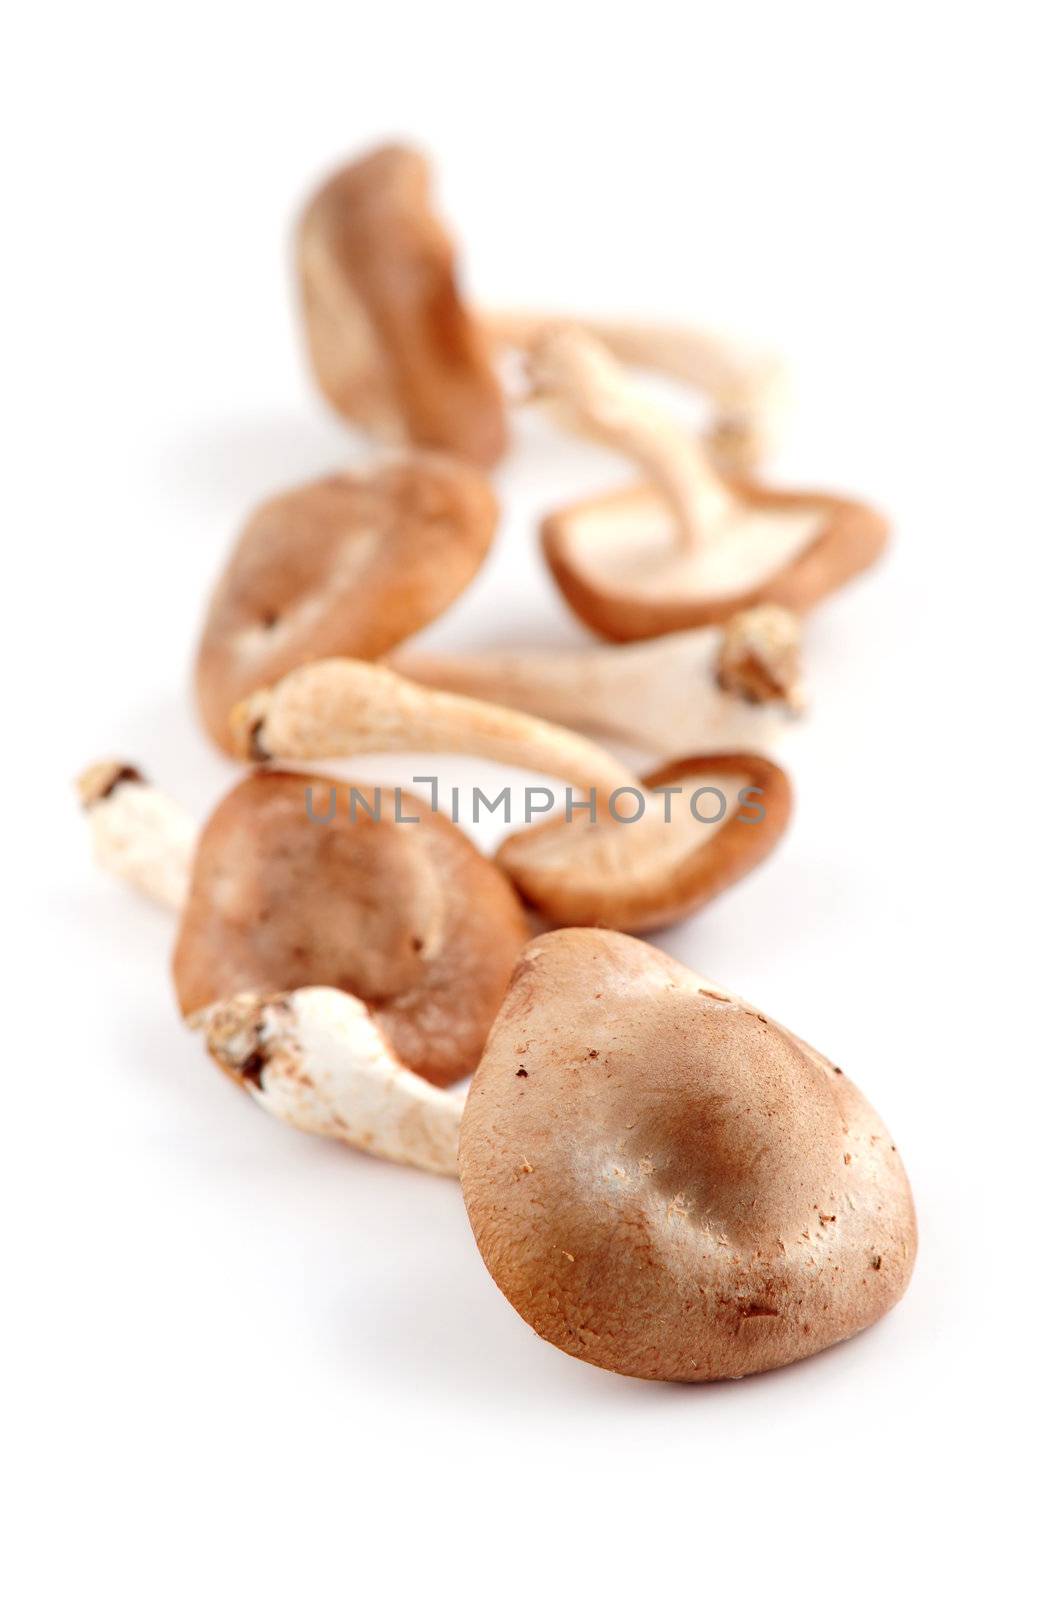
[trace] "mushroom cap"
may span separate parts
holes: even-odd
[[[378,822],[359,809],[351,821],[349,786],[306,774],[273,770],[248,776],[225,797],[202,831],[173,959],[173,972],[180,1009],[188,1017],[243,992],[269,993],[321,986],[342,990],[364,1001],[401,1063],[435,1084],[449,1084],[473,1071],[515,960],[528,935],[525,918],[509,882],[451,823],[409,794],[401,793],[403,816],[417,816],[417,823],[395,822],[386,794]],[[371,805],[374,797],[368,785],[362,792]],[[335,816],[327,818],[335,794]]]
[[[646,1378],[695,1381],[741,1376],[787,1364],[849,1337],[881,1317],[904,1293],[916,1254],[916,1220],[907,1178],[889,1134],[861,1093],[819,1053],[743,1002],[640,941],[604,930],[572,929],[544,935],[525,947],[471,1086],[460,1134],[458,1168],[476,1243],[497,1285],[535,1331],[570,1354],[616,1372]]]
[[[432,208],[430,167],[418,151],[387,145],[337,171],[311,198],[298,225],[297,258],[310,358],[318,382],[328,401],[344,416],[383,438],[445,449],[485,467],[495,462],[506,448],[506,423],[502,391],[492,366],[488,343],[463,303],[457,284],[453,245]]]
[[[387,651],[438,616],[470,583],[489,549],[497,520],[497,503],[487,480],[475,469],[445,456],[415,452],[364,473],[337,473],[279,495],[258,508],[247,523],[212,596],[200,643],[196,669],[197,698],[204,723],[218,745],[233,751],[229,714],[238,702],[308,661],[341,654],[369,660]]]
[[[787,825],[792,807],[791,785],[784,771],[768,759],[752,753],[729,751],[685,758],[660,767],[641,780],[644,791],[680,785],[682,792],[671,797],[668,816],[663,799],[637,819],[621,820],[609,813],[607,796],[599,796],[595,821],[586,810],[553,819],[510,835],[497,850],[496,857],[526,900],[550,921],[565,926],[598,925],[633,933],[664,927],[690,914],[746,875],[773,850]],[[715,789],[723,796],[725,810],[714,794],[695,798],[700,789]],[[745,804],[740,797],[747,787],[759,792]]]
[[[826,493],[772,490],[748,481],[731,480],[728,485],[736,500],[732,516],[704,550],[692,552],[680,547],[671,511],[655,488],[642,484],[601,495],[549,515],[541,525],[542,546],[547,563],[567,602],[587,625],[607,638],[626,642],[718,622],[752,606],[770,602],[802,613],[871,564],[885,548],[889,524],[871,507]]]

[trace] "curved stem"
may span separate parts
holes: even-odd
[[[465,1095],[436,1088],[404,1066],[393,1053],[364,1003],[348,993],[330,987],[308,987],[273,996],[245,994],[217,1003],[188,1019],[190,1027],[202,1033],[208,1050],[222,1068],[239,1080],[261,1107],[301,1131],[326,1136],[378,1157],[448,1176],[456,1176],[458,1137]]]
[[[380,665],[339,658],[310,663],[291,672],[272,688],[258,691],[232,713],[237,752],[253,759],[311,760],[382,751],[428,751],[479,755],[546,774],[584,790],[599,789],[604,795],[623,787],[638,787],[638,780],[625,766],[589,740],[553,724],[498,705],[419,686]]]
[[[537,392],[570,405],[588,431],[638,462],[673,510],[680,542],[693,551],[712,540],[714,525],[725,516],[733,503],[731,494],[710,465],[703,443],[680,427],[668,413],[645,396],[607,349],[582,329],[563,326],[544,331],[528,350],[529,372]]]
[[[646,642],[567,649],[496,650],[440,654],[401,650],[388,660],[397,672],[423,685],[493,701],[536,716],[614,736],[634,746],[675,755],[768,742],[781,717],[801,708],[804,702],[799,620],[778,606],[762,606],[739,614],[726,625],[686,630]]]
[[[619,652],[631,647],[593,647],[572,649],[487,650],[472,652],[432,653],[403,649],[388,659],[388,665],[404,677],[426,687],[488,701],[560,724],[597,724],[601,712],[611,708],[622,719],[627,708],[622,704],[609,707],[617,688]]]
[[[633,321],[503,311],[480,313],[481,324],[496,346],[528,351],[551,328],[560,322],[578,327],[600,342],[615,358],[627,364],[660,372],[707,395],[713,405],[714,422],[707,434],[712,459],[726,471],[751,472],[761,465],[770,447],[783,384],[779,361],[705,330]]]

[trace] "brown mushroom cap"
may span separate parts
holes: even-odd
[[[271,771],[254,774],[235,787],[212,815],[201,835],[172,965],[179,1004],[185,1016],[247,991],[266,994],[316,986],[345,990],[367,1004],[391,1047],[405,1065],[435,1084],[453,1083],[473,1070],[518,953],[529,933],[511,884],[451,823],[407,793],[402,795],[402,815],[418,817],[417,823],[395,822],[385,800],[379,822],[360,809],[351,821],[349,786],[306,774]],[[311,822],[308,807],[320,818],[327,817],[335,794],[335,818]]]
[[[497,504],[490,486],[478,471],[452,459],[428,453],[413,453],[364,474],[339,473],[277,496],[253,512],[213,593],[200,644],[196,670],[197,697],[205,726],[222,749],[234,749],[228,718],[235,704],[305,662],[340,654],[369,660],[389,650],[440,614],[471,581],[488,551],[497,521]]]
[[[775,491],[750,482],[731,480],[727,486],[736,499],[732,517],[703,548],[692,548],[676,541],[673,515],[658,491],[644,484],[602,495],[551,514],[541,525],[542,547],[551,572],[568,603],[587,625],[607,638],[626,642],[722,621],[752,606],[771,602],[802,613],[867,567],[880,555],[888,536],[888,523],[869,506],[826,493]]]
[[[549,920],[563,926],[598,925],[633,933],[666,926],[693,912],[743,877],[773,850],[788,822],[792,806],[791,787],[784,771],[765,757],[746,752],[722,752],[670,762],[641,780],[644,791],[680,786],[669,802],[670,819],[662,799],[637,819],[622,821],[610,815],[607,796],[599,796],[595,821],[586,810],[547,821],[508,836],[495,856],[528,902]],[[694,798],[703,787],[719,790],[726,808],[715,822],[722,803],[713,793]],[[759,792],[743,804],[740,795],[751,787]]]
[[[324,395],[341,414],[381,437],[448,450],[485,467],[500,458],[506,443],[504,402],[485,338],[463,304],[456,282],[453,246],[432,208],[429,165],[417,151],[388,145],[341,169],[310,199],[299,226],[298,263],[311,363]]]
[[[495,1283],[536,1332],[568,1353],[616,1372],[647,1378],[694,1381],[743,1376],[800,1359],[868,1327],[899,1300],[909,1280],[916,1250],[916,1220],[906,1175],[885,1126],[843,1073],[785,1029],[657,950],[616,933],[576,928],[543,936],[530,943],[514,975],[470,1090],[460,1134],[459,1173],[476,1241]]]

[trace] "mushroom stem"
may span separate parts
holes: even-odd
[[[289,673],[272,688],[258,691],[235,709],[232,722],[237,752],[253,760],[280,758],[304,761],[382,751],[427,751],[477,755],[544,773],[583,790],[611,791],[639,785],[636,776],[593,742],[547,721],[468,697],[422,687],[379,665],[346,659],[314,661]]]
[[[220,1066],[243,1085],[260,1106],[301,1131],[326,1136],[379,1157],[443,1175],[456,1176],[458,1133],[466,1094],[438,1089],[405,1067],[392,1052],[367,1007],[355,997],[334,988],[311,987],[271,996],[245,994],[217,1003],[188,1019]]]
[[[782,371],[777,360],[708,331],[655,324],[568,316],[560,319],[594,337],[617,359],[633,366],[655,370],[703,392],[712,401],[715,421],[707,439],[716,464],[726,471],[748,472],[760,465],[770,445],[782,386]],[[529,352],[558,318],[543,313],[501,312],[480,313],[480,322],[495,345]]]
[[[533,715],[575,726],[589,727],[647,749],[673,754],[756,743],[780,720],[771,712],[800,710],[804,703],[800,653],[800,623],[792,612],[766,605],[740,614],[726,625],[692,629],[647,642],[570,650],[498,651],[440,654],[401,651],[390,659],[394,669],[421,684],[496,702]]]
[[[737,613],[724,624],[716,666],[716,682],[724,693],[754,704],[776,701],[782,703],[793,713],[801,713],[807,707],[807,694],[802,672],[800,620],[794,612],[775,604],[765,604]]]
[[[529,370],[535,393],[560,401],[574,410],[583,426],[606,444],[613,446],[639,463],[674,512],[680,546],[693,551],[705,547],[734,504],[734,498],[710,463],[703,443],[680,426],[665,410],[646,397],[604,346],[580,328],[561,326],[545,330],[528,351]]]
[[[90,822],[94,857],[102,867],[127,880],[158,903],[178,911],[186,899],[195,841],[196,825],[180,805],[148,783],[134,766],[111,761],[92,765],[76,780],[79,796]]]

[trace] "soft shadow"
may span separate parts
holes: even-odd
[[[309,407],[304,411],[284,415],[238,418],[189,430],[171,441],[160,462],[161,477],[174,495],[205,507],[249,507],[276,492],[325,473],[349,467],[368,457],[370,450],[364,436],[348,428],[324,409]]]
[[[579,1362],[537,1337],[520,1319],[494,1285],[480,1259],[462,1210],[449,1219],[448,1240],[438,1240],[435,1225],[417,1231],[391,1240],[387,1264],[374,1273],[370,1262],[359,1262],[358,1279],[337,1309],[332,1331],[345,1363],[407,1394],[413,1388],[466,1410],[471,1406],[503,1413],[541,1413],[544,1406],[559,1407],[570,1418],[573,1408],[594,1409],[626,1395],[633,1404],[645,1404],[662,1386],[629,1383],[615,1375]]]
[[[859,1352],[877,1337],[878,1328],[795,1364],[738,1380],[689,1384],[626,1378],[568,1356],[535,1335],[508,1305],[483,1268],[470,1235],[461,1248],[452,1239],[441,1253],[418,1237],[394,1240],[386,1272],[373,1276],[365,1260],[358,1264],[359,1281],[337,1309],[332,1333],[341,1346],[343,1363],[407,1393],[412,1387],[465,1410],[473,1406],[509,1415],[526,1413],[532,1419],[553,1410],[571,1422],[573,1411],[605,1414],[618,1406],[637,1413],[680,1409],[749,1407],[755,1394],[781,1394],[784,1387],[801,1405],[822,1379],[824,1361],[835,1365],[834,1382],[857,1379],[865,1357]]]

